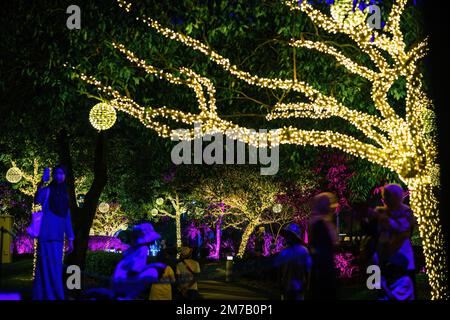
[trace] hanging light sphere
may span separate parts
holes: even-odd
[[[96,129],[100,131],[109,129],[115,124],[117,117],[115,108],[111,104],[105,103],[98,103],[90,110],[89,119],[92,126]]]
[[[162,198],[158,198],[156,201],[156,203],[157,205],[162,206],[164,204],[164,200]]]
[[[15,183],[19,182],[22,178],[23,175],[21,171],[18,167],[12,167],[7,171],[6,176],[7,181],[11,183]]]
[[[107,213],[109,211],[110,207],[108,203],[103,202],[99,204],[98,209],[101,213]]]
[[[280,213],[282,209],[282,205],[280,204],[275,204],[273,207],[273,212],[278,213]]]
[[[153,216],[158,214],[159,211],[155,208],[154,208],[150,211],[150,215],[154,215]]]

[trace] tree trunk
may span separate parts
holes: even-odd
[[[106,152],[105,133],[99,131],[96,142],[94,165],[94,180],[87,194],[86,194],[82,208],[78,207],[75,191],[74,175],[67,132],[63,129],[58,136],[59,152],[60,162],[66,166],[68,170],[66,178],[69,195],[69,202],[71,210],[72,222],[75,236],[73,252],[67,258],[67,265],[77,265],[84,270],[89,238],[89,233],[96,213],[98,201],[107,181],[107,170],[105,152]]]
[[[444,238],[439,214],[438,203],[435,192],[430,184],[427,184],[416,178],[408,183],[410,194],[411,207],[417,219],[419,227],[420,235],[422,240],[423,250],[426,262],[426,270],[429,278],[429,282],[432,289],[432,299],[448,299],[449,295],[447,279],[447,275],[448,271],[447,266]]]
[[[216,245],[214,253],[211,257],[214,259],[219,259],[220,255],[221,239],[221,229],[222,219],[222,215],[220,215],[216,223]]]
[[[242,258],[245,252],[249,238],[250,238],[250,236],[257,225],[256,223],[250,223],[246,228],[243,234],[242,239],[237,256],[237,257]]]
[[[176,234],[177,240],[176,244],[177,250],[177,257],[179,257],[179,252],[180,254],[182,244],[181,233],[181,213],[178,208],[176,212],[176,220],[175,218],[176,226]]]

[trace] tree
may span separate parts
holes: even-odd
[[[319,192],[320,188],[321,175],[312,168],[302,166],[296,169],[296,172],[292,172],[284,177],[283,178],[283,192],[277,195],[277,202],[285,206],[293,208],[293,216],[297,223],[304,225],[308,220],[310,211],[308,202],[315,194]]]
[[[187,208],[177,192],[174,192],[174,194],[166,193],[165,197],[169,202],[169,209],[165,203],[165,199],[161,198],[156,199],[155,203],[155,207],[149,211],[150,218],[168,217],[175,220],[176,228],[176,240],[177,256],[181,249],[182,243],[181,222],[181,218],[182,214],[186,212]]]
[[[205,217],[210,217],[214,221],[215,227],[215,237],[216,241],[214,245],[211,245],[212,252],[210,252],[209,257],[216,260],[220,258],[220,250],[222,242],[222,225],[223,217],[226,213],[227,208],[224,203],[213,203],[209,204],[205,210]]]
[[[97,140],[95,146],[95,155],[93,173],[94,171],[94,179],[89,189],[84,198],[83,205],[80,207],[77,202],[74,173],[68,134],[65,130],[60,130],[57,141],[59,148],[59,154],[60,162],[65,165],[68,171],[66,175],[66,181],[69,197],[69,204],[71,212],[71,217],[75,235],[73,252],[67,258],[67,263],[77,265],[84,270],[86,256],[88,247],[90,229],[91,229],[97,209],[97,205],[102,192],[107,182],[106,148],[105,133],[100,131],[97,136]]]
[[[127,219],[125,213],[121,208],[120,204],[116,203],[111,203],[108,211],[104,213],[97,210],[95,217],[92,224],[91,231],[94,235],[99,235],[114,236],[115,233],[120,230],[127,230]]]
[[[293,215],[286,214],[286,210],[273,210],[273,207],[276,203],[276,195],[282,191],[281,185],[277,180],[261,176],[255,171],[243,168],[225,167],[225,170],[218,170],[200,181],[194,193],[193,197],[197,196],[204,202],[208,203],[209,213],[216,217],[216,226],[223,229],[234,228],[244,231],[237,255],[238,257],[242,258],[245,252],[249,238],[256,228],[261,225],[278,224],[283,225],[288,221],[293,221]]]
[[[408,186],[411,196],[411,204],[419,223],[429,280],[432,288],[432,299],[448,298],[446,255],[436,196],[439,178],[439,166],[436,159],[437,153],[432,103],[426,94],[419,62],[427,55],[427,39],[408,46],[401,28],[401,18],[407,4],[407,0],[395,0],[390,10],[385,27],[381,30],[371,29],[365,22],[365,17],[358,19],[343,19],[342,16],[362,15],[359,11],[350,11],[342,15],[329,15],[316,8],[307,1],[282,1],[293,13],[300,12],[307,15],[318,28],[332,35],[340,34],[347,36],[370,61],[368,67],[350,58],[334,45],[323,41],[306,40],[302,37],[289,43],[293,48],[314,50],[334,58],[341,67],[367,82],[371,88],[371,98],[377,115],[361,111],[358,106],[349,107],[329,93],[325,93],[308,83],[297,79],[296,72],[293,80],[262,77],[241,70],[229,60],[198,40],[163,26],[157,20],[144,16],[136,18],[163,36],[180,43],[207,57],[230,75],[252,86],[267,89],[294,92],[302,99],[288,103],[278,102],[267,115],[267,121],[295,118],[326,119],[337,117],[347,122],[362,134],[363,139],[331,130],[308,130],[287,126],[279,127],[275,134],[254,134],[248,129],[218,116],[215,97],[216,91],[213,81],[188,68],[180,68],[175,72],[165,71],[145,62],[120,42],[112,45],[131,62],[142,68],[149,74],[157,76],[175,85],[186,85],[196,93],[200,113],[196,114],[167,108],[142,107],[129,96],[125,96],[110,86],[106,86],[92,76],[81,73],[81,79],[96,86],[112,97],[111,104],[141,121],[145,126],[156,131],[162,137],[177,137],[190,140],[200,134],[193,129],[177,130],[166,124],[161,123],[159,119],[167,119],[188,124],[202,123],[200,135],[219,131],[257,147],[263,145],[261,141],[270,141],[270,145],[289,144],[322,146],[335,148],[392,170]],[[400,82],[405,90],[404,109],[399,113],[397,104],[390,101],[390,90]],[[127,1],[119,0],[119,5],[130,13],[132,5]],[[351,0],[342,0],[336,2],[348,2]]]

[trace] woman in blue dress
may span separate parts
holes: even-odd
[[[62,165],[58,165],[53,170],[53,178],[51,183],[46,187],[39,188],[35,197],[35,203],[41,204],[43,213],[42,220],[38,238],[37,255],[35,274],[35,278],[33,284],[33,300],[64,300],[63,274],[63,262],[64,236],[66,236],[68,243],[68,254],[73,250],[73,245],[74,235],[71,223],[71,218],[69,206],[69,199],[65,183],[66,171]]]

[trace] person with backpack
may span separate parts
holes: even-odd
[[[181,261],[177,264],[176,269],[176,273],[178,285],[178,289],[181,297],[181,299],[193,300],[197,300],[201,298],[201,297],[198,291],[198,286],[197,284],[198,276],[201,272],[199,263],[192,259],[192,255],[193,249],[188,247],[182,247],[180,255]]]
[[[169,258],[167,252],[161,250],[160,256],[163,267],[159,273],[159,282],[152,284],[150,293],[149,300],[172,300],[172,284],[174,284],[176,280],[175,278],[175,274],[172,268],[169,264]]]

